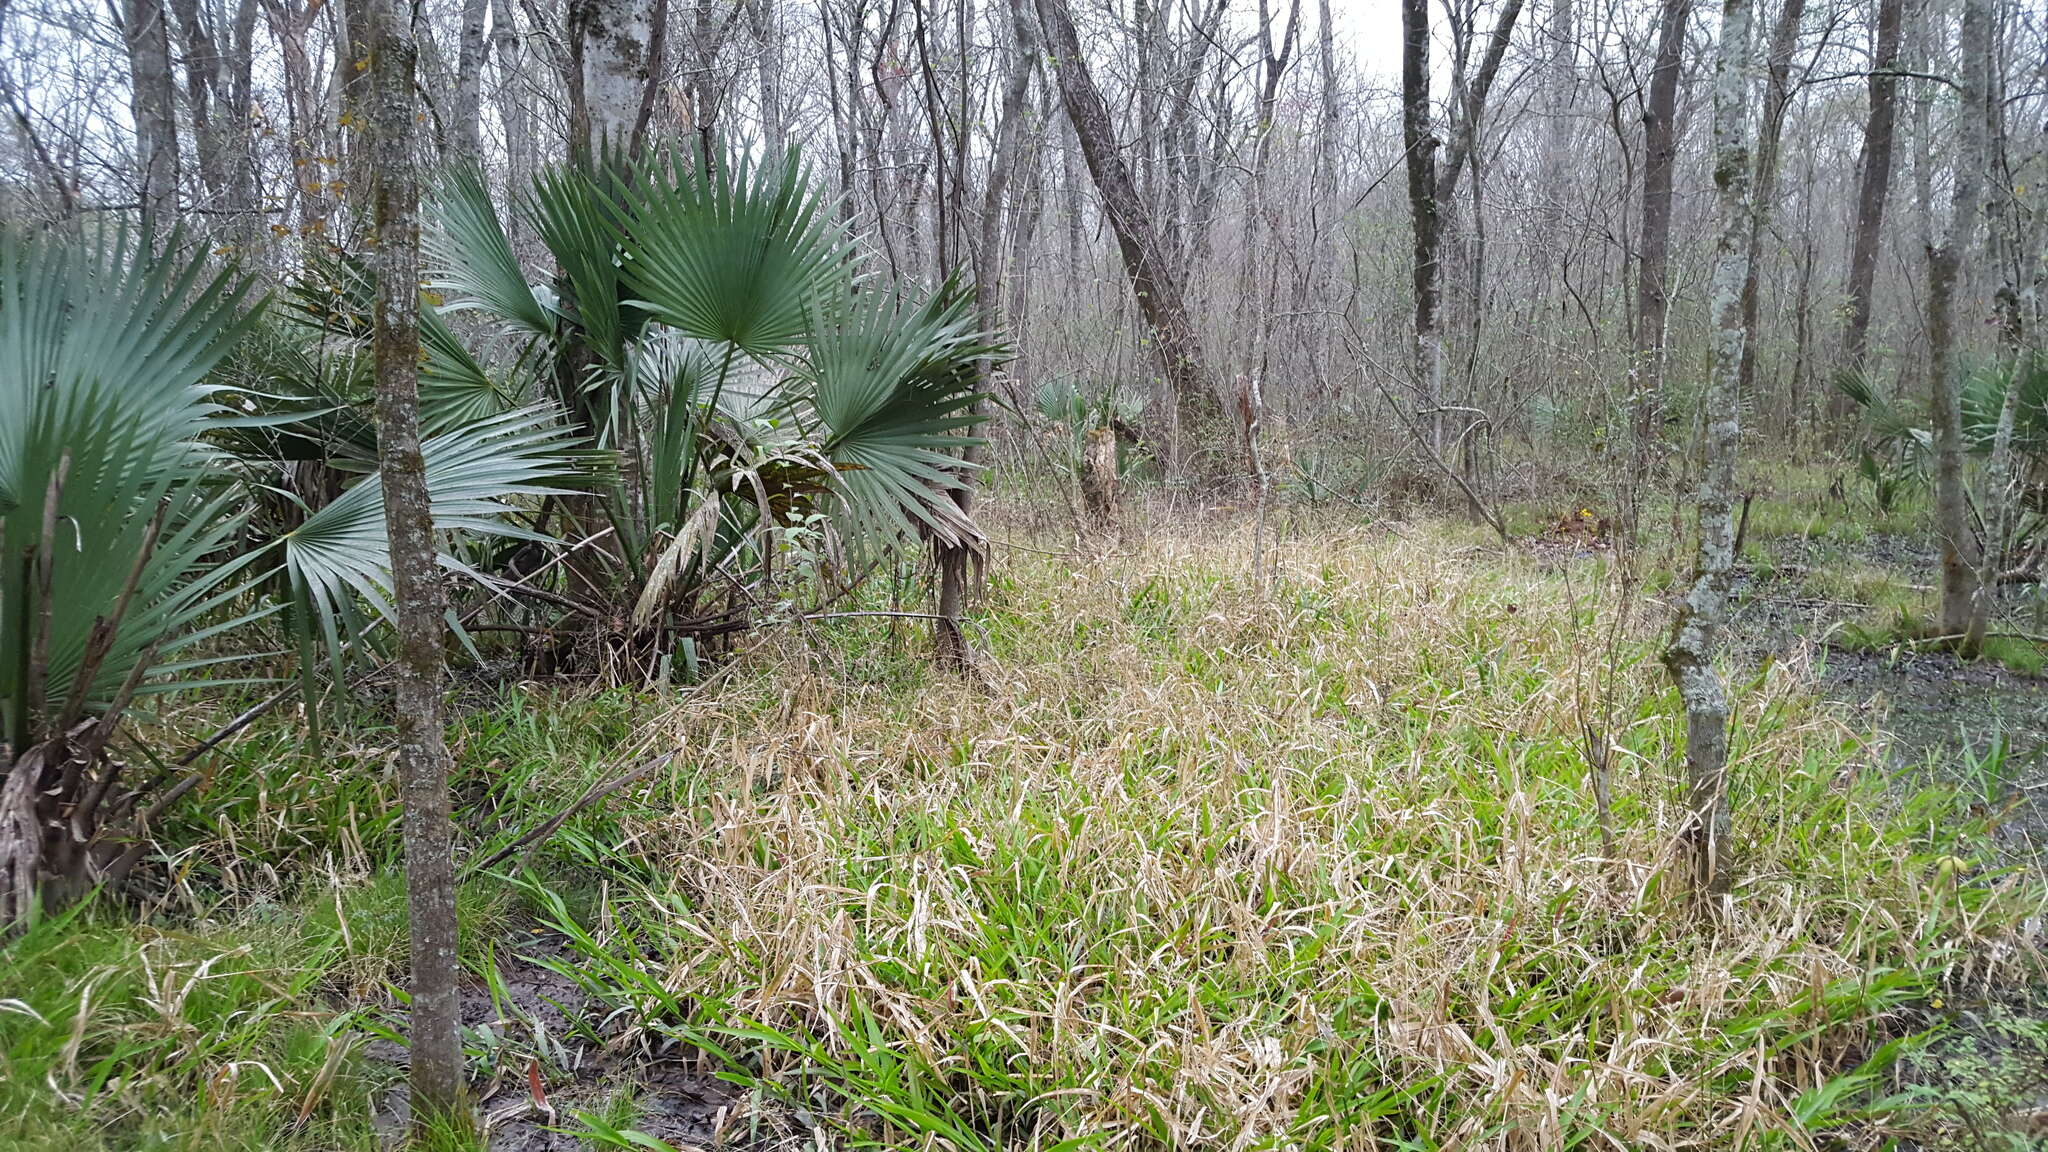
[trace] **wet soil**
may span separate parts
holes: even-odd
[[[462,989],[461,1019],[473,1053],[478,1046],[493,1050],[490,1075],[473,1085],[485,1147],[492,1152],[585,1152],[594,1146],[578,1113],[589,1114],[677,1149],[758,1152],[779,1143],[763,1131],[760,1103],[714,1073],[708,1059],[673,1054],[654,1059],[604,1043],[607,1008],[587,995],[576,982],[542,961],[566,961],[568,953],[544,932],[532,931],[497,951],[497,989],[474,979]],[[409,1120],[406,1092],[402,1079],[380,1103],[377,1128],[396,1148]],[[381,1040],[369,1047],[369,1055],[403,1069],[404,1051]]]
[[[1744,571],[1738,579],[1730,641],[1753,660],[1785,658],[1802,649],[1815,649],[1816,689],[1864,727],[1878,734],[1885,760],[1903,784],[1941,782],[1960,786],[1997,811],[1999,848],[2009,861],[2048,864],[2048,679],[2018,674],[1991,660],[1962,661],[1949,652],[1905,647],[1875,652],[1839,643],[1842,626],[1868,614],[1868,606],[1811,594],[1804,577],[1817,565],[1842,558],[1805,539],[1791,538],[1771,542],[1772,570]],[[1927,588],[1938,580],[1935,553],[1921,541],[1875,534],[1856,545],[1849,559],[1894,573],[1900,584]]]
[[[1804,650],[1813,657],[1818,692],[1838,704],[1857,725],[1877,734],[1879,752],[1902,787],[1940,781],[1978,798],[1992,816],[1998,853],[2007,866],[2048,868],[2048,680],[2018,674],[1991,661],[1960,661],[1950,653],[1906,648],[1870,652],[1834,642],[1842,625],[1865,615],[1868,607],[1812,595],[1804,579],[1813,566],[1842,558],[1797,539],[1772,542],[1773,571],[1743,575],[1730,638],[1751,659],[1784,658]],[[1918,1098],[1910,1130],[1895,1146],[1920,1152],[2048,1148],[2048,982],[2029,987],[1916,1005],[1898,1022],[1903,1032],[1923,1034],[1927,1041],[1897,1066],[1898,1087]],[[1919,541],[1875,536],[1855,547],[1851,560],[1892,572],[1901,583],[1927,587],[1937,579],[1933,552]]]

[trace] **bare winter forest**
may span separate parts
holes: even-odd
[[[1167,1150],[1966,1150],[2048,1148],[2048,345],[2048,9],[2030,0],[0,0],[0,1150]]]

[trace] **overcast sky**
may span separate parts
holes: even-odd
[[[1339,39],[1367,71],[1382,79],[1392,80],[1398,77],[1401,35],[1399,9],[1396,0],[1331,0],[1332,15],[1337,26]],[[1312,0],[1305,0],[1304,20],[1313,17]]]

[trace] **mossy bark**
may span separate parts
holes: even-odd
[[[447,753],[442,727],[445,593],[441,583],[419,428],[419,247],[415,46],[409,8],[393,0],[375,0],[372,12],[372,155],[376,290],[373,337],[380,476],[389,549],[397,642],[395,661],[396,765],[402,793],[411,954],[409,1027],[411,1108],[416,1133],[454,1112],[461,1102],[462,1058],[458,1030],[456,885]]]
[[[1741,292],[1751,260],[1751,164],[1746,96],[1752,37],[1752,0],[1725,0],[1714,78],[1714,165],[1719,232],[1711,283],[1714,322],[1713,359],[1702,403],[1703,444],[1696,503],[1699,528],[1695,570],[1680,605],[1664,661],[1682,698],[1686,719],[1687,816],[1680,838],[1697,893],[1708,898],[1723,896],[1731,887],[1732,869],[1728,842],[1732,823],[1726,788],[1729,712],[1726,687],[1713,664],[1727,610],[1736,551],[1735,474],[1740,432],[1740,374],[1747,336]]]

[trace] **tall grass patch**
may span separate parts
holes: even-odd
[[[568,966],[650,1045],[679,1040],[720,1054],[731,1074],[843,1132],[888,1147],[1804,1147],[1821,1130],[1870,1137],[1914,1122],[1886,1077],[1921,1003],[2030,973],[2040,882],[1996,868],[1968,801],[1942,790],[1899,795],[1853,730],[1813,700],[1801,662],[1779,662],[1737,678],[1733,793],[1740,883],[1720,915],[1701,915],[1666,865],[1681,812],[1678,710],[1653,659],[1654,622],[1605,661],[1594,571],[1357,533],[1289,547],[1266,594],[1245,574],[1237,536],[1175,536],[1087,564],[1012,556],[982,615],[991,653],[973,681],[918,677],[850,684],[798,646],[758,648],[718,693],[684,702],[656,724],[685,753],[671,777],[595,834],[619,843],[596,908],[550,901],[548,879],[531,880],[540,907],[582,957]],[[1589,724],[1616,766],[1615,851],[1603,854],[1584,751]],[[844,622],[833,635],[857,649],[886,624]]]

